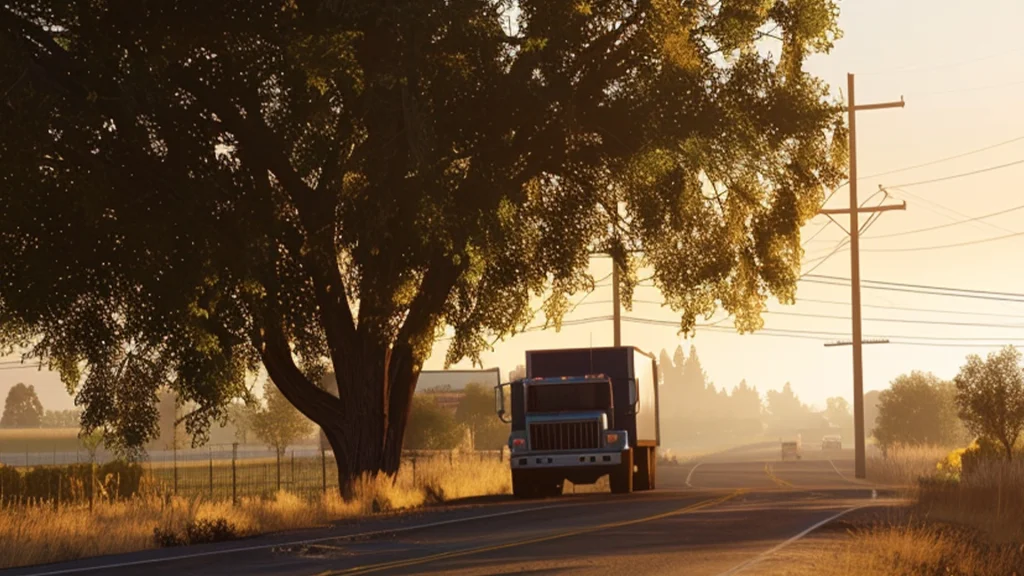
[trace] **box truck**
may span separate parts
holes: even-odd
[[[565,479],[575,484],[593,484],[607,474],[612,493],[628,493],[634,490],[655,489],[657,448],[660,444],[657,365],[654,356],[631,346],[599,348],[535,350],[526,353],[526,378],[496,386],[496,409],[500,418],[511,425],[509,443],[513,492],[516,497],[527,498],[561,495]]]

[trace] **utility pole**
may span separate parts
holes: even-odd
[[[619,282],[619,267],[613,258],[612,267],[613,306],[614,344],[615,348],[621,346],[621,308]]]
[[[857,185],[856,112],[892,108],[903,108],[905,104],[903,99],[897,102],[892,102],[856,105],[854,76],[851,72],[848,76],[848,103],[849,165],[850,209],[822,209],[821,214],[850,214],[851,280],[853,370],[855,437],[855,477],[861,479],[866,478],[865,433],[863,394],[862,334],[860,283],[859,240],[859,214],[863,213],[905,209],[906,204],[862,208],[858,206]]]

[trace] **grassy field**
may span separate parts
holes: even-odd
[[[48,505],[21,506],[0,511],[0,569],[107,554],[127,552],[157,547],[153,531],[158,529],[166,533],[182,534],[190,522],[223,519],[230,524],[234,535],[241,536],[291,529],[322,526],[334,521],[388,511],[408,509],[467,497],[509,493],[511,489],[508,463],[494,458],[481,458],[469,454],[458,457],[439,456],[418,459],[414,476],[411,465],[404,465],[396,483],[386,478],[364,479],[353,502],[343,502],[334,489],[309,498],[283,490],[268,494],[266,498],[243,496],[234,507],[229,500],[211,501],[201,494],[170,496],[151,486],[141,497],[125,502],[98,502],[91,513],[86,505],[55,507]]]
[[[1014,462],[988,461],[968,475],[946,474],[936,465],[948,455],[933,447],[890,452],[888,461],[869,459],[869,478],[891,484],[910,485],[911,504],[879,511],[864,511],[852,514],[815,532],[805,540],[778,554],[757,568],[757,572],[765,575],[824,576],[840,575],[861,576],[971,575],[986,576],[1024,576],[1024,453]]]
[[[61,428],[57,429],[0,429],[0,453],[6,452],[20,454],[27,453],[38,453],[86,451],[78,436],[79,428]]]
[[[938,463],[944,460],[953,448],[938,446],[912,446],[908,447],[895,447],[890,449],[885,457],[878,455],[872,455],[866,459],[867,479],[872,482],[885,485],[914,486],[921,477],[930,477],[936,473]]]

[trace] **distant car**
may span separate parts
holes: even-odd
[[[794,441],[792,442],[782,442],[781,447],[781,459],[785,460],[790,457],[800,460],[802,456],[799,443]]]
[[[822,450],[842,450],[842,441],[840,436],[836,435],[822,437]]]

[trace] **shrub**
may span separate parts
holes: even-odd
[[[169,547],[207,543],[221,542],[235,539],[239,537],[239,532],[236,526],[225,518],[205,519],[190,520],[186,523],[183,534],[178,534],[172,529],[163,529],[157,526],[154,530],[154,542],[161,547]]]
[[[91,464],[78,464],[59,467],[55,466],[35,467],[26,473],[20,484],[19,497],[35,500],[86,501],[93,497],[92,491],[94,487],[97,491],[96,497],[119,500],[129,499],[139,494],[144,471],[140,464],[121,462],[111,462],[95,468],[95,481],[92,480]]]
[[[0,464],[0,504],[15,502],[23,496],[23,481],[20,473],[14,468]]]
[[[99,466],[97,472],[97,482],[105,493],[106,497],[123,500],[131,498],[139,494],[145,469],[139,464],[120,461],[116,461]]]

